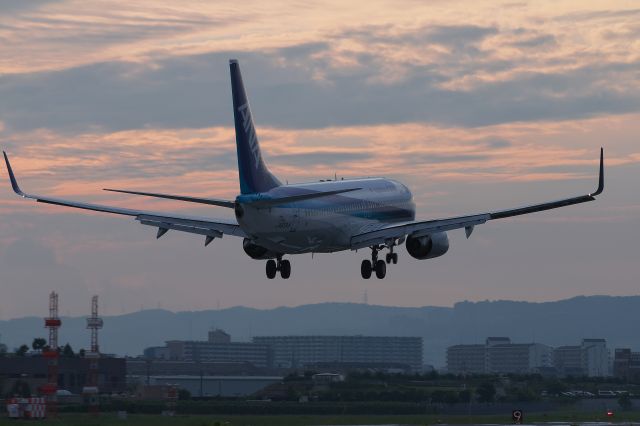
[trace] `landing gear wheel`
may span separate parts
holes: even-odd
[[[277,265],[275,260],[271,259],[269,259],[266,264],[266,274],[268,279],[272,279],[275,278],[277,271]]]
[[[290,261],[285,259],[281,261],[280,268],[280,272],[281,276],[283,279],[287,279],[290,277],[291,271],[291,266]]]
[[[385,278],[386,274],[386,263],[382,260],[378,260],[375,265],[375,270],[377,279],[381,279]]]
[[[363,279],[368,279],[371,277],[372,273],[372,262],[366,259],[362,261],[361,266],[361,275]]]
[[[393,254],[392,253],[388,253],[386,256],[386,263],[389,264],[391,263],[393,258]]]
[[[398,260],[398,255],[397,253],[393,253],[392,256],[392,260],[393,264],[397,264]],[[388,261],[387,263],[389,263]]]

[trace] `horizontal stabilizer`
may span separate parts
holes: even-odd
[[[280,205],[295,202],[318,198],[354,191],[360,190],[363,188],[351,188],[349,189],[344,189],[331,191],[319,192],[315,192],[311,193],[278,198],[272,199],[260,199],[249,203],[250,205],[258,207],[268,207]]]
[[[236,204],[232,201],[228,200],[215,199],[209,198],[202,198],[185,196],[181,196],[164,194],[143,192],[123,190],[111,189],[104,188],[105,191],[129,194],[160,198],[182,201],[205,204],[219,206],[229,208],[234,208]]]

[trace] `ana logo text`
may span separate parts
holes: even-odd
[[[257,138],[254,126],[253,125],[249,108],[248,103],[246,103],[241,106],[237,109],[242,115],[244,132],[248,139],[250,149],[254,157],[255,168],[257,169],[259,167],[260,159],[260,153],[259,148],[257,142]]]

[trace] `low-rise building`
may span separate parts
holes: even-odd
[[[252,395],[270,385],[282,382],[283,377],[279,376],[190,376],[192,375],[180,376],[170,375],[168,376],[151,376],[149,383],[152,386],[159,386],[168,385],[189,391],[192,396],[203,397],[212,397],[216,396],[227,397],[239,397]]]
[[[126,360],[128,381],[133,382],[137,382],[144,383],[148,382],[147,378],[151,376],[167,376],[174,375],[178,376],[191,375],[217,376],[232,375],[230,376],[251,375],[260,375],[264,374],[264,370],[256,367],[252,364],[248,362],[203,362],[169,361],[160,359],[140,358],[127,358]]]
[[[38,387],[46,384],[48,371],[48,359],[39,355],[31,356],[14,356],[0,357],[0,382],[3,386],[0,390],[3,394],[9,393],[18,380],[28,384],[32,392],[36,394]],[[90,359],[79,357],[59,357],[58,362],[58,389],[63,389],[78,395],[87,384]],[[103,357],[98,360],[98,388],[101,393],[120,393],[126,391],[126,365],[125,358]]]

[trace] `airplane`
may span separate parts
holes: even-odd
[[[448,231],[463,229],[468,239],[475,227],[488,221],[527,214],[592,201],[604,190],[604,155],[601,147],[598,186],[594,193],[522,207],[463,216],[426,220],[415,220],[415,207],[411,191],[400,182],[382,177],[332,180],[297,184],[283,184],[268,168],[262,156],[240,70],[238,60],[232,59],[229,64],[230,71],[240,189],[240,194],[233,200],[229,200],[116,189],[104,189],[113,192],[181,201],[233,209],[236,220],[224,220],[114,207],[43,196],[26,194],[19,187],[7,155],[3,152],[12,188],[18,195],[44,203],[134,217],[141,224],[157,228],[156,239],[171,230],[197,234],[205,237],[205,246],[226,234],[242,238],[244,252],[253,259],[266,260],[266,277],[273,280],[279,272],[282,279],[289,279],[291,272],[291,262],[283,256],[307,253],[326,253],[370,248],[372,257],[361,261],[361,277],[368,280],[374,272],[379,280],[386,276],[387,264],[397,264],[398,255],[393,248],[404,243],[410,256],[420,260],[431,259],[444,255],[449,249]],[[381,250],[388,250],[384,260],[377,257]]]

